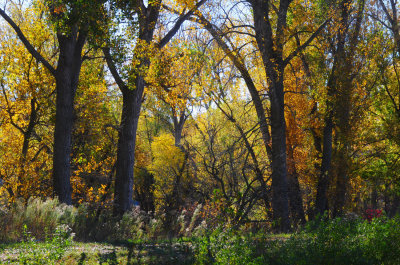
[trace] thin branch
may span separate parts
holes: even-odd
[[[329,19],[319,26],[319,27],[310,37],[305,43],[300,46],[287,57],[284,61],[284,65],[287,65],[297,54],[303,50],[308,46],[309,46],[312,41],[317,37],[322,30],[327,24],[330,20],[331,19]]]

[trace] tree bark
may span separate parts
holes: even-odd
[[[284,95],[283,92],[283,79],[282,83],[270,89],[271,111],[271,126],[272,148],[272,159],[271,163],[272,173],[272,204],[274,220],[278,221],[280,228],[284,231],[289,230],[290,224],[289,219],[288,196],[287,168],[286,145],[286,131],[283,100]]]
[[[288,141],[287,147],[288,159],[288,176],[289,198],[289,203],[292,222],[296,225],[305,223],[305,216],[302,197],[298,177],[294,155],[294,149],[290,141],[290,136],[287,137]]]
[[[172,110],[173,127],[173,131],[175,142],[175,146],[180,148],[183,152],[184,150],[181,144],[183,129],[184,129],[184,125],[188,117],[186,115],[184,110],[178,117],[178,116],[177,112],[173,109]]]
[[[340,15],[339,22],[339,30],[337,34],[337,43],[335,49],[332,51],[334,59],[333,66],[328,81],[327,113],[325,117],[325,121],[323,147],[323,155],[321,167],[321,172],[318,183],[316,203],[316,211],[320,214],[327,210],[327,190],[329,182],[328,174],[332,163],[332,134],[335,124],[337,127],[337,132],[339,143],[337,147],[336,178],[336,191],[334,203],[333,216],[341,215],[345,204],[346,188],[348,181],[349,159],[350,161],[349,152],[351,144],[351,124],[350,120],[351,110],[351,92],[353,88],[353,80],[357,73],[355,73],[353,60],[357,44],[364,12],[365,1],[359,1],[356,15],[354,21],[351,16],[348,6],[353,0],[342,0],[339,4]],[[356,24],[351,28],[352,20]]]
[[[120,215],[129,210],[133,205],[134,160],[136,141],[136,135],[141,107],[144,88],[144,81],[142,77],[137,77],[136,82],[136,88],[132,90],[124,90],[123,95],[123,106],[122,111],[117,153],[115,186],[114,205],[114,215]]]
[[[120,216],[127,211],[133,206],[134,157],[136,142],[136,135],[141,108],[144,89],[145,85],[144,76],[139,72],[150,65],[150,60],[149,55],[141,54],[141,62],[138,69],[133,69],[136,76],[130,83],[123,80],[118,72],[115,65],[112,60],[109,48],[104,48],[103,51],[105,55],[108,67],[123,95],[123,107],[121,117],[121,123],[118,142],[115,187],[114,202],[113,211],[115,215]],[[154,30],[158,19],[162,1],[160,0],[150,1],[146,7],[143,0],[135,1],[132,12],[137,14],[138,18],[139,30],[138,39],[144,43],[150,44],[153,40]],[[177,32],[185,20],[189,19],[195,10],[204,4],[205,0],[201,0],[195,5],[194,9],[180,15],[174,26],[171,29],[160,41],[156,46],[159,49],[163,48],[173,37]]]
[[[74,99],[78,85],[79,77],[82,64],[82,50],[87,36],[82,32],[78,33],[78,29],[75,28],[70,35],[65,36],[61,33],[57,34],[60,50],[59,58],[55,76],[56,80],[56,116],[54,138],[53,171],[53,179],[54,195],[63,203],[72,204],[71,193],[72,193],[70,181],[71,170],[70,167],[71,145],[72,132],[74,121]]]
[[[323,153],[321,167],[317,185],[316,206],[315,205],[316,211],[316,215],[323,216],[324,212],[328,210],[328,204],[327,191],[329,183],[329,174],[331,165],[333,145],[332,147],[332,138],[333,126],[332,113],[328,113],[327,117],[325,117],[325,123],[323,133]]]

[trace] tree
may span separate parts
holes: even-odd
[[[160,16],[160,12],[162,4],[162,0],[150,1],[146,7],[143,0],[133,3],[122,1],[115,1],[124,12],[128,21],[134,24],[137,22],[137,36],[135,36],[136,45],[133,51],[133,67],[128,70],[128,77],[125,81],[121,75],[121,69],[118,69],[113,58],[111,48],[107,47],[103,49],[106,60],[110,71],[113,76],[115,81],[122,93],[123,103],[117,153],[116,172],[114,202],[114,214],[121,215],[132,207],[133,203],[133,180],[134,152],[136,145],[136,133],[141,109],[143,93],[145,86],[145,73],[151,62],[151,55],[155,49],[161,49],[171,40],[185,20],[189,18],[206,0],[202,0],[197,3],[184,3],[182,4],[190,10],[186,12],[186,8],[183,8],[183,13],[180,14],[176,22],[166,34],[158,41],[154,40],[154,33]]]
[[[337,154],[338,161],[337,162],[336,196],[333,213],[336,216],[341,214],[345,203],[346,186],[348,181],[349,158],[351,142],[350,129],[352,124],[350,123],[352,90],[354,87],[354,81],[357,76],[359,69],[356,68],[355,57],[364,14],[364,1],[341,1],[337,3],[338,7],[338,13],[329,28],[334,34],[328,36],[330,45],[329,50],[333,59],[332,67],[330,71],[327,83],[326,114],[325,112],[323,135],[323,150],[321,167],[318,182],[316,202],[316,212],[322,215],[328,208],[327,192],[331,170],[333,151],[333,140],[332,136],[334,128],[337,128],[338,141]]]
[[[249,28],[249,25],[235,25],[231,19],[225,20],[232,24],[229,26],[224,25],[225,29],[219,28],[206,19],[203,15],[198,14],[198,20],[213,37],[221,48],[232,61],[239,71],[249,91],[256,109],[260,128],[263,136],[264,144],[271,162],[272,174],[272,188],[273,192],[272,201],[272,206],[276,223],[279,230],[288,230],[290,226],[289,214],[288,191],[286,157],[286,142],[284,106],[284,90],[285,68],[296,55],[310,44],[326,25],[326,22],[322,23],[317,29],[312,29],[314,33],[302,44],[290,53],[284,59],[284,55],[287,53],[284,49],[289,32],[287,26],[287,15],[291,1],[279,1],[279,8],[269,1],[247,1],[250,5],[254,24],[251,28],[250,32],[242,31],[237,31],[237,27]],[[237,46],[230,40],[230,36],[241,36],[242,35],[254,37],[257,44],[258,52],[261,54],[269,99],[269,116],[267,116],[263,104],[262,97],[253,80],[247,68],[245,59],[240,53],[241,47]],[[269,132],[268,119],[270,120],[271,128]],[[239,23],[242,21],[238,19]]]
[[[91,27],[102,20],[98,19],[99,9],[101,12],[103,1],[61,1],[57,2],[51,1],[38,2],[48,13],[46,18],[54,23],[58,43],[59,51],[57,63],[56,67],[53,66],[51,60],[43,57],[38,48],[32,45],[20,28],[14,21],[4,10],[0,8],[0,14],[3,18],[13,29],[21,41],[34,58],[44,66],[54,78],[56,83],[56,114],[54,134],[53,161],[53,185],[54,195],[58,197],[60,201],[67,204],[71,204],[70,164],[71,146],[71,139],[74,116],[74,99],[78,84],[81,67],[84,59],[82,52]],[[80,12],[85,9],[87,12]]]

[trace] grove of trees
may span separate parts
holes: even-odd
[[[111,208],[117,218],[136,206],[155,215],[164,215],[166,227],[182,210],[202,205],[203,214],[209,218],[237,225],[256,223],[272,226],[276,231],[287,231],[310,220],[324,216],[331,219],[351,213],[362,214],[367,209],[382,209],[391,217],[400,211],[400,32],[399,3],[395,0],[253,0],[241,1],[209,0],[0,0],[0,205],[36,197],[58,197],[59,202],[76,205],[87,202],[101,209]]]

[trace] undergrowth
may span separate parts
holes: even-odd
[[[100,212],[89,205],[82,204],[77,208],[60,204],[55,200],[32,199],[26,203],[16,202],[12,207],[0,209],[0,243],[0,250],[16,247],[20,264],[57,264],[72,243],[72,237],[80,241],[114,242],[125,248],[126,260],[142,260],[142,264],[162,264],[162,260],[174,261],[185,260],[187,264],[361,264],[400,264],[400,217],[388,218],[383,215],[372,219],[351,218],[321,219],[309,222],[296,233],[284,235],[273,235],[264,230],[253,233],[242,228],[232,227],[226,224],[215,227],[207,227],[207,222],[199,215],[201,205],[189,214],[183,210],[167,228],[163,223],[163,216],[156,216],[142,211],[137,207],[118,219],[112,216],[111,211],[106,209]],[[73,256],[71,262],[77,262]]]

